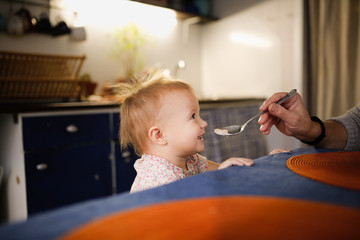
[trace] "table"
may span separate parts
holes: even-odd
[[[290,157],[303,154],[327,152],[332,152],[337,150],[332,150],[309,148],[300,148],[287,153],[265,156],[254,160],[255,164],[250,167],[243,167],[235,166],[221,170],[206,173],[187,178],[156,188],[132,194],[127,193],[76,204],[34,216],[24,222],[4,225],[0,226],[0,239],[53,239],[61,236],[67,232],[93,220],[115,213],[119,213],[163,203],[169,203],[189,199],[205,199],[211,197],[224,197],[228,196],[245,197],[267,197],[318,203],[327,205],[344,206],[355,211],[360,211],[360,192],[352,190],[329,185],[300,176],[290,170],[286,166],[286,162]]]

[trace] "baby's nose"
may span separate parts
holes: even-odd
[[[202,127],[204,128],[209,124],[207,122],[202,119]]]

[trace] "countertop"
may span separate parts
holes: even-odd
[[[29,103],[21,102],[10,102],[4,103],[3,101],[0,105],[0,113],[6,113],[13,114],[17,113],[34,112],[69,110],[88,109],[97,108],[112,108],[119,107],[119,103],[115,102],[27,102]]]
[[[8,102],[0,101],[0,113],[7,114],[13,114],[31,112],[55,111],[66,110],[74,110],[110,108],[118,108],[120,105],[120,103],[112,101],[92,102],[88,101],[64,102],[50,102],[38,101],[40,102],[32,101],[27,102],[23,101],[14,101]],[[240,98],[236,99],[218,99],[214,100],[210,99],[202,99],[198,101],[203,109],[214,104],[219,104],[228,106],[233,104],[237,104],[253,102],[259,103],[259,101],[263,101],[265,98]]]

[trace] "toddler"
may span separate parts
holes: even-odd
[[[203,138],[207,124],[199,115],[199,104],[191,86],[178,80],[173,80],[169,76],[161,75],[148,75],[140,77],[135,77],[125,82],[119,83],[119,97],[124,99],[121,109],[120,140],[122,149],[132,145],[135,151],[141,158],[135,162],[134,167],[137,171],[137,175],[132,185],[130,192],[135,192],[151,188],[165,184],[190,176],[208,171],[225,168],[233,165],[246,166],[250,166],[254,163],[251,159],[243,158],[231,158],[219,164],[211,161],[199,154],[204,150],[204,140]]]

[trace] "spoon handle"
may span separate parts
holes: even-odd
[[[276,103],[281,105],[282,103],[286,101],[286,100],[290,98],[298,92],[296,91],[298,90],[294,89],[290,91],[286,96],[282,98],[278,101]]]
[[[288,99],[295,95],[298,92],[296,91],[298,90],[294,89],[292,90],[285,96],[276,102],[276,103],[281,105],[284,102]],[[245,126],[250,122],[256,118],[260,117],[261,115],[265,113],[266,112],[260,112],[251,118],[244,124]]]
[[[292,90],[285,96],[275,103],[282,105],[281,104],[284,102],[288,99],[295,95],[298,92],[296,91],[298,90],[294,89]],[[260,112],[251,118],[241,126],[240,131],[241,132],[242,132],[249,122],[250,122],[256,118],[260,117],[261,115],[265,113],[266,112]]]

